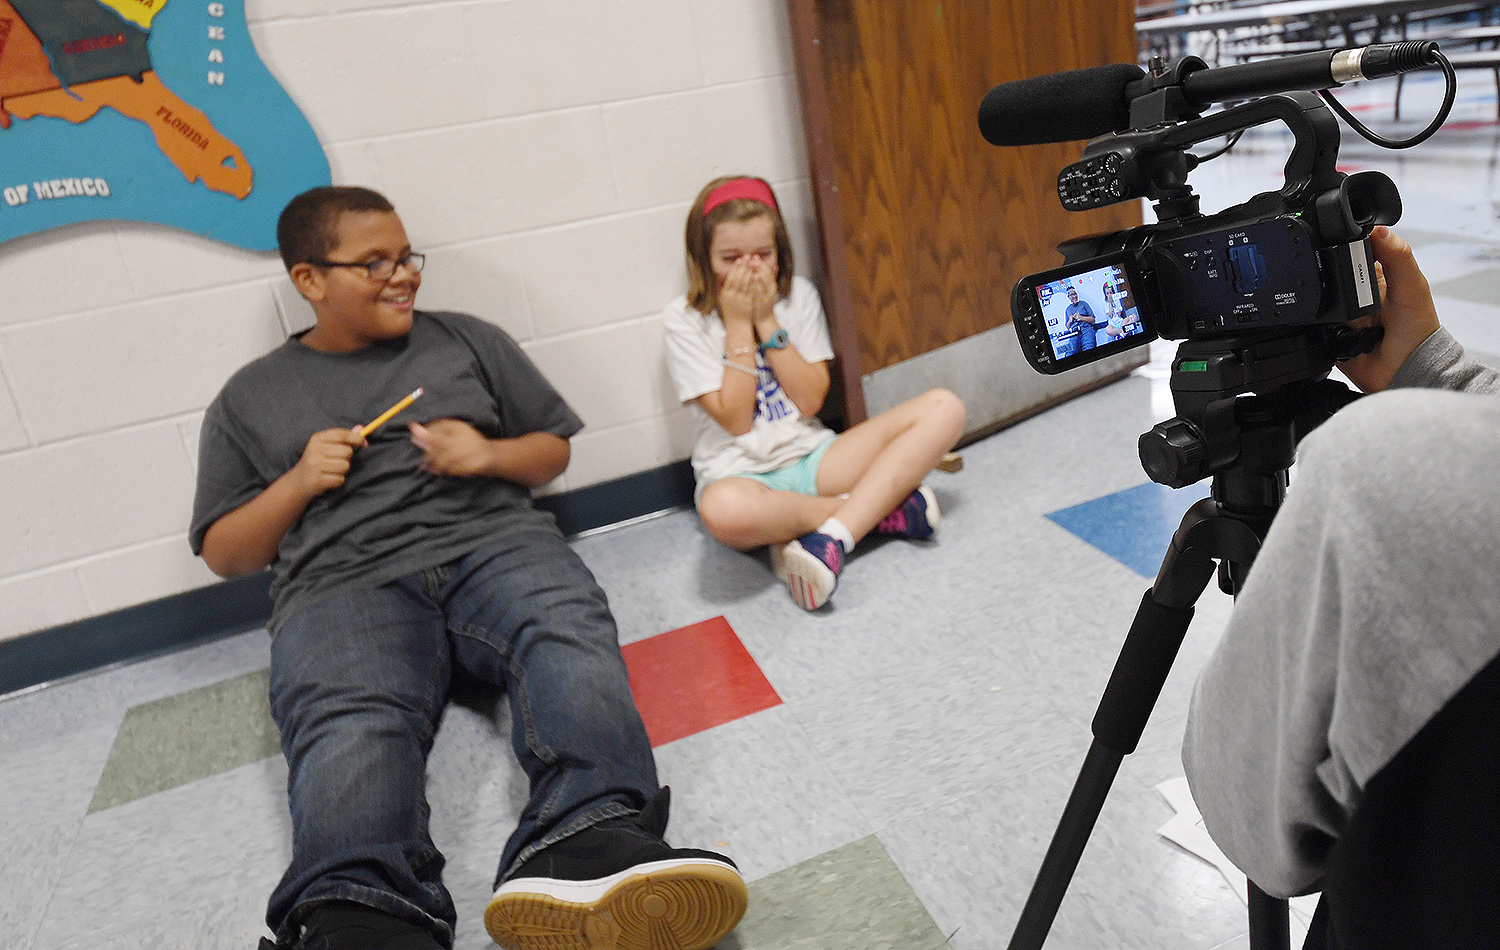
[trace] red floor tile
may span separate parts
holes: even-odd
[[[629,672],[630,684],[654,748],[782,703],[725,618],[721,616],[626,645],[622,649]]]

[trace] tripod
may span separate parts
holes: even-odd
[[[1189,508],[1173,538],[1155,582],[1142,599],[1092,722],[1093,740],[1009,944],[1010,950],[1040,950],[1124,756],[1135,750],[1192,619],[1195,603],[1218,568],[1221,589],[1236,594],[1286,493],[1289,472],[1299,440],[1358,394],[1326,377],[1342,344],[1338,332],[1322,329],[1282,336],[1184,342],[1174,359],[1171,384],[1177,416],[1140,437],[1142,465],[1156,482],[1181,488],[1212,475],[1212,494]],[[1252,882],[1247,893],[1251,950],[1287,950],[1290,940],[1287,903],[1261,892]]]

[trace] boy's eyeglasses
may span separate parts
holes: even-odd
[[[413,252],[397,260],[382,258],[367,262],[339,262],[322,259],[307,258],[307,263],[322,267],[340,267],[364,269],[368,277],[374,281],[385,281],[391,278],[400,266],[406,266],[415,273],[420,273],[425,263],[425,254]]]

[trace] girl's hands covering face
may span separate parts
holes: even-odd
[[[774,302],[775,279],[766,262],[757,256],[748,255],[739,258],[730,269],[720,290],[720,313],[726,324],[742,322],[752,322],[766,312]]]
[[[726,221],[715,226],[710,246],[710,261],[719,286],[720,315],[728,325],[737,321],[752,321],[767,314],[774,303],[778,272],[775,227],[770,214],[762,214],[740,221]]]

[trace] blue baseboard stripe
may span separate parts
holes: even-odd
[[[571,537],[595,529],[627,521],[666,509],[693,505],[694,482],[690,463],[685,460],[680,462],[595,485],[537,499],[537,506],[554,514],[563,533]]]
[[[246,577],[227,581],[105,614],[50,628],[0,642],[0,695],[73,676],[96,668],[190,646],[264,625],[269,616],[269,571]]]
[[[116,611],[0,641],[0,696],[104,667],[202,643],[265,625],[270,615],[268,571],[250,577],[227,581]],[[667,509],[692,506],[693,479],[689,462],[683,461],[600,484],[537,499],[537,506],[554,514],[564,534],[572,536]]]

